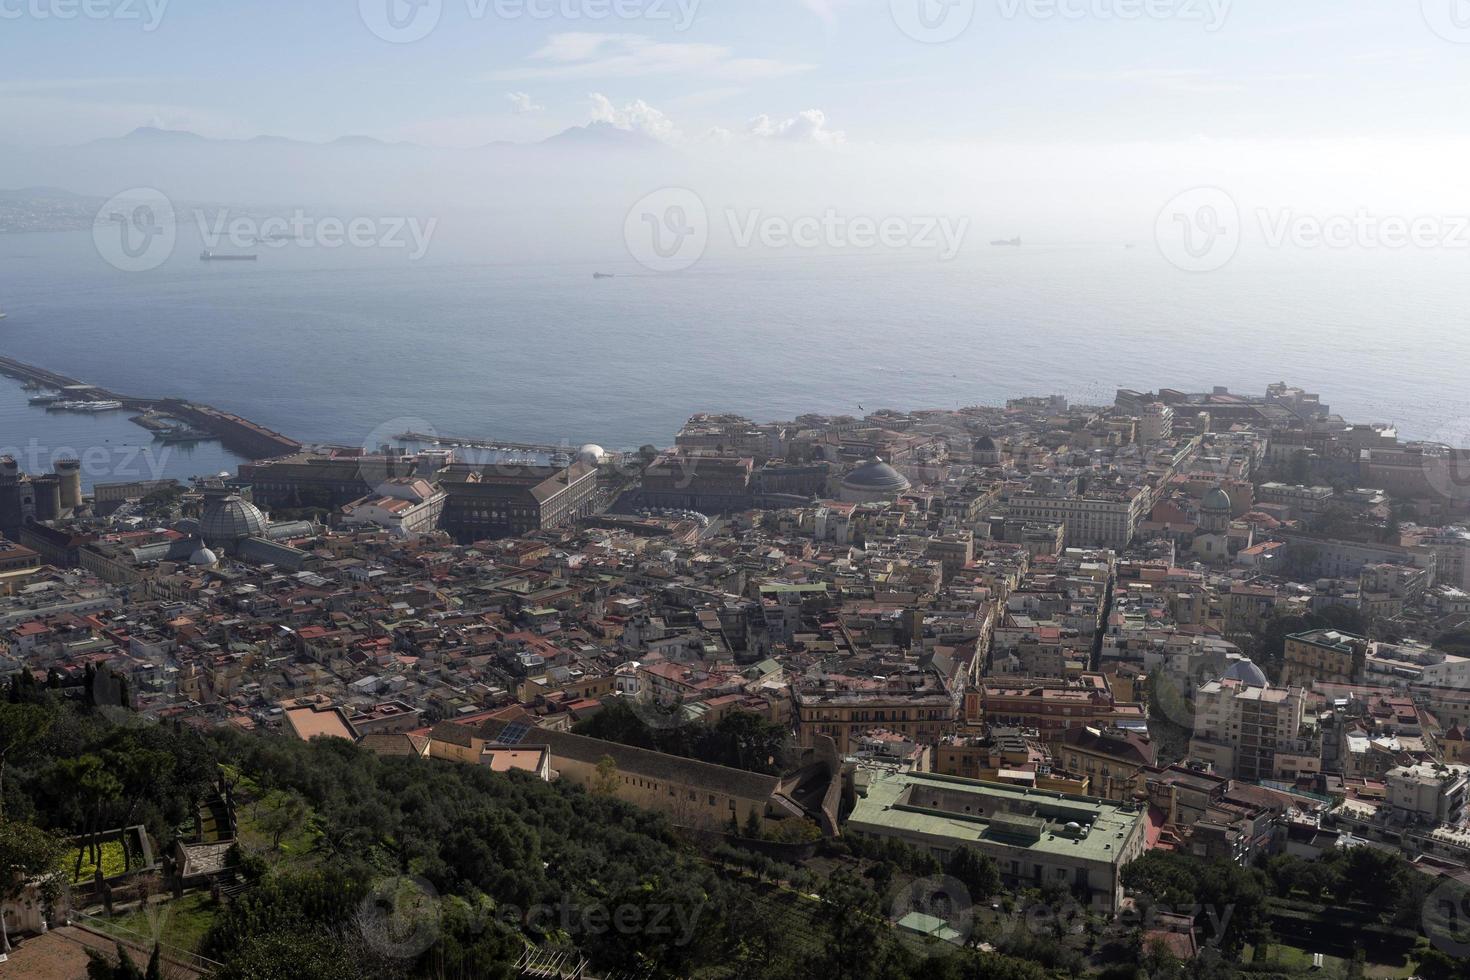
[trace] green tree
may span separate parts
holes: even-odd
[[[973,901],[980,902],[999,892],[1001,888],[1001,877],[995,861],[988,856],[980,853],[969,847],[961,847],[951,852],[945,864],[945,872],[966,886]]]
[[[271,836],[273,850],[279,850],[281,838],[292,829],[300,824],[305,817],[307,810],[306,803],[297,792],[277,789],[270,792],[260,801],[261,812],[258,821],[260,829]]]
[[[27,748],[36,744],[45,736],[53,721],[54,711],[49,705],[0,701],[0,820],[4,819],[4,777],[7,763]]]
[[[59,873],[64,846],[59,839],[30,824],[0,819],[0,903],[15,900],[32,881],[52,879]],[[0,952],[9,953],[11,948],[2,915],[0,918]]]
[[[617,764],[611,755],[604,755],[597,764],[591,791],[596,796],[607,798],[613,797],[617,794],[619,778]]]

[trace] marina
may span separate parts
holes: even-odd
[[[207,405],[169,398],[156,399],[120,394],[47,369],[0,355],[0,374],[21,381],[24,391],[40,390],[44,393],[28,397],[30,405],[46,407],[48,414],[76,413],[97,416],[124,409],[134,410],[157,422],[163,430],[146,424],[142,427],[166,437],[163,441],[186,443],[217,439],[227,451],[248,459],[263,459],[295,452],[302,448],[301,443],[235,414]]]

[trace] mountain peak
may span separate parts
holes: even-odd
[[[620,128],[605,121],[595,121],[583,126],[574,126],[542,141],[542,145],[560,145],[643,150],[664,148],[666,144],[643,133]]]

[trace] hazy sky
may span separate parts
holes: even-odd
[[[676,142],[758,139],[900,146],[932,141],[1115,144],[1137,141],[1449,138],[1465,132],[1470,115],[1470,43],[1470,3],[1465,0],[841,0],[176,0],[0,0],[0,144],[76,143],[150,124],[222,137],[273,134],[319,141],[353,133],[451,146],[538,139],[599,117]]]

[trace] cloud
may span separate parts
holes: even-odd
[[[641,133],[664,142],[674,142],[681,138],[681,134],[672,120],[664,113],[640,99],[627,104],[620,108],[604,95],[594,92],[590,97],[592,104],[591,118],[595,122],[608,123],[620,129]]]
[[[542,111],[545,106],[535,103],[529,94],[522,92],[509,92],[505,98],[512,103],[512,111],[517,114],[527,114]]]
[[[582,32],[566,32],[551,35],[543,46],[528,57],[538,65],[497,71],[489,77],[502,81],[591,79],[596,78],[621,78],[698,73],[701,79],[742,82],[781,77],[809,70],[814,66],[760,58],[736,57],[728,46],[704,43],[667,43],[639,34],[601,34]]]
[[[827,145],[841,144],[846,141],[845,133],[827,128],[827,120],[824,112],[818,109],[808,109],[779,122],[764,114],[752,119],[748,127],[749,134],[760,139]]]

